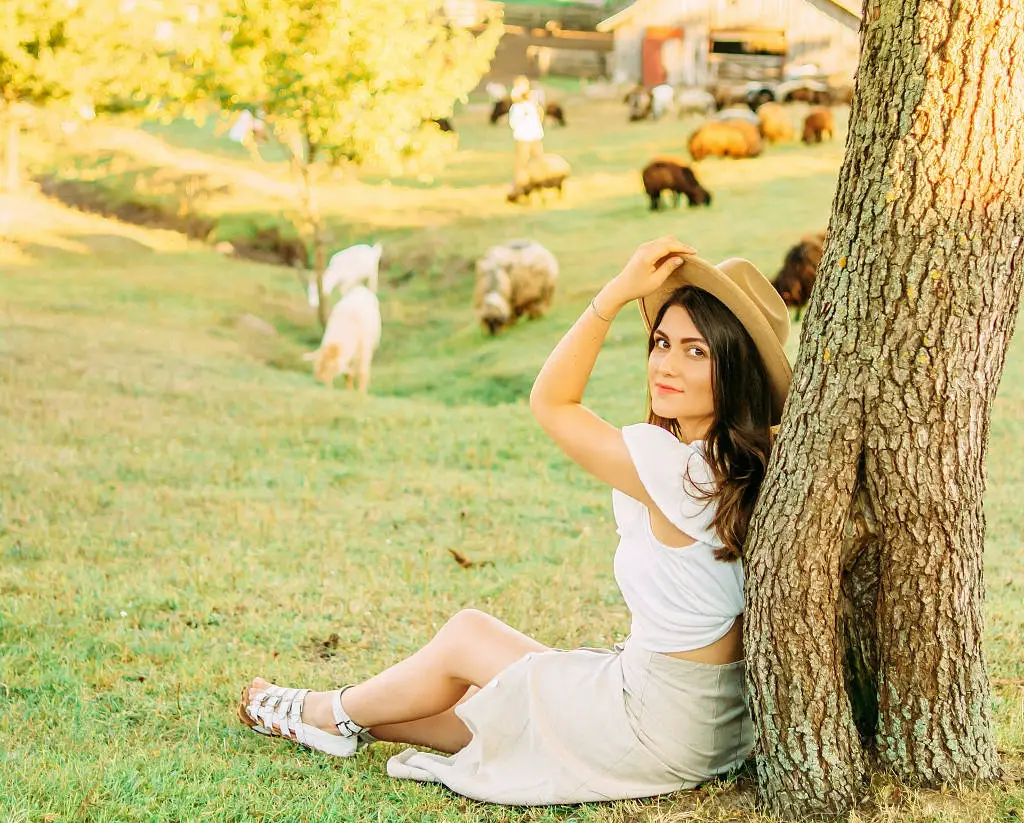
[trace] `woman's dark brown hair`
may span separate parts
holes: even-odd
[[[695,326],[708,343],[712,364],[713,421],[705,440],[705,454],[715,479],[715,488],[707,494],[708,502],[714,501],[717,509],[712,523],[724,546],[715,551],[716,560],[733,561],[741,557],[750,519],[766,470],[771,445],[770,434],[772,407],[770,384],[762,359],[751,337],[730,310],[719,300],[707,292],[691,286],[683,286],[675,291],[660,309],[649,336],[648,355],[654,348],[654,335],[668,307],[679,306],[686,310]],[[680,436],[677,420],[655,416],[648,395],[648,421]]]

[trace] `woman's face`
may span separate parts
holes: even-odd
[[[684,439],[688,442],[705,437],[714,419],[714,399],[712,381],[712,360],[709,346],[692,321],[687,311],[680,306],[671,306],[665,312],[661,322],[653,334],[654,345],[649,357],[648,374],[652,411],[660,417],[677,420]]]

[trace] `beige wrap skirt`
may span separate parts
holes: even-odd
[[[442,783],[456,792],[479,801],[518,805],[564,804],[646,797],[692,787],[740,766],[751,751],[754,731],[745,705],[744,661],[721,665],[695,663],[644,650],[629,641],[610,650],[597,649],[555,650],[525,655],[455,709],[473,735],[469,744],[451,757],[410,749],[389,759],[387,770],[392,777]]]

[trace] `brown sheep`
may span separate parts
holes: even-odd
[[[700,160],[710,155],[738,158],[758,156],[762,150],[762,141],[757,126],[742,120],[731,120],[727,121],[707,121],[691,135],[688,146],[690,154],[694,160]]]
[[[653,99],[649,91],[640,84],[636,84],[625,97],[624,101],[629,107],[629,121],[634,122],[645,120],[651,116],[653,112]]]
[[[778,103],[767,102],[762,104],[757,111],[760,133],[765,140],[773,143],[793,140],[795,135],[793,127],[788,114],[784,108]]]
[[[512,104],[511,98],[506,97],[495,101],[490,116],[490,123],[493,125],[497,123],[499,119],[508,114]]]
[[[561,105],[555,102],[552,102],[545,105],[545,119],[550,119],[556,121],[559,125],[563,127],[566,125],[566,121],[563,109]]]
[[[662,191],[671,191],[674,195],[673,207],[678,207],[681,193],[686,195],[690,206],[710,205],[711,195],[701,186],[688,164],[676,158],[668,157],[656,157],[643,169],[642,176],[645,191],[650,199],[650,209],[656,211],[660,209]]]
[[[835,122],[833,114],[829,109],[822,107],[812,108],[806,117],[804,122],[802,140],[807,144],[814,142],[820,143],[824,138],[831,139],[835,136]]]
[[[773,284],[787,306],[796,307],[796,319],[799,319],[808,301],[816,279],[816,274],[823,252],[825,232],[807,235],[787,252],[782,268],[773,280]]]

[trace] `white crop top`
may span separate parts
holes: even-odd
[[[711,525],[716,503],[700,498],[699,488],[712,488],[713,476],[704,456],[702,441],[685,444],[663,428],[643,422],[622,428],[624,440],[646,491],[669,521],[697,542],[682,548],[667,547],[654,537],[647,506],[617,490],[613,491],[613,509],[620,540],[614,559],[614,575],[632,616],[631,635],[645,650],[655,652],[687,651],[703,647],[723,637],[744,609],[744,576],[740,561],[722,562],[714,558],[714,550],[723,545]]]

